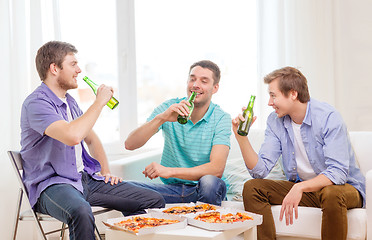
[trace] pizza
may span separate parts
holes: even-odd
[[[201,205],[189,206],[177,206],[169,208],[166,209],[162,211],[163,213],[174,214],[186,214],[207,211],[214,210],[218,209],[214,206],[209,204],[199,204]]]
[[[165,225],[171,224],[180,222],[178,221],[180,220],[174,220],[158,218],[146,217],[142,217],[138,216],[136,217],[132,217],[114,224],[115,226],[120,227],[126,230],[131,232],[138,233],[140,229],[146,228],[150,228]]]
[[[213,211],[215,212],[211,212],[200,214],[193,219],[209,223],[224,223],[243,222],[249,220],[253,220],[253,218],[247,214],[245,213],[238,212],[235,214],[230,213],[226,214],[222,214],[219,212]]]

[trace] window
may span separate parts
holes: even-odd
[[[195,0],[182,1],[164,0],[149,1],[145,0],[135,0],[135,15],[138,103],[138,122],[144,123],[155,107],[170,98],[186,96],[186,83],[188,76],[189,67],[196,61],[207,59],[216,63],[221,68],[221,78],[219,91],[213,96],[212,101],[218,104],[234,118],[241,110],[241,107],[248,104],[250,95],[257,93],[256,40],[256,1],[236,0],[232,1],[206,0],[201,1]]]
[[[94,93],[82,79],[86,75],[98,84],[102,83],[114,87],[115,91],[114,96],[120,100],[119,93],[117,87],[117,60],[116,15],[116,0],[110,0],[103,1],[97,0],[64,0],[59,2],[59,7],[61,40],[71,43],[79,50],[77,56],[82,73],[79,76],[78,89],[69,91],[75,97],[83,111],[85,112],[93,102],[95,98]],[[94,130],[98,135],[104,144],[119,141],[119,110],[105,107],[95,125]]]
[[[122,143],[128,133],[136,127],[144,123],[155,107],[170,98],[186,96],[186,84],[190,65],[199,60],[208,59],[218,64],[222,74],[219,91],[211,99],[234,117],[248,103],[250,95],[257,93],[256,58],[256,2],[243,0],[225,1],[220,0],[186,1],[158,0],[154,1],[144,0],[129,1],[111,0],[104,1],[96,0],[64,0],[58,2],[60,24],[61,40],[74,44],[79,51],[77,55],[82,72],[79,79],[86,75],[96,82],[114,86],[116,96],[122,104],[126,104],[125,109],[134,109],[135,114],[120,113],[118,108],[114,110],[105,107],[94,129],[106,147],[114,142],[120,143],[109,149],[107,153],[119,152],[124,149]],[[94,94],[82,80],[77,90],[72,91],[84,112],[94,100]],[[125,55],[124,63],[134,63],[129,69],[136,69],[136,77],[123,76],[118,64]],[[127,49],[134,49],[130,43],[135,40],[135,54]],[[163,141],[153,141],[157,147]],[[138,121],[128,121],[129,117]],[[133,27],[135,34],[129,32]],[[137,90],[136,95],[130,93]]]

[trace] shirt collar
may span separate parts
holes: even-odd
[[[311,115],[310,106],[312,101],[311,98],[310,99],[307,103],[307,107],[305,117],[303,121],[303,123],[308,125],[311,126]]]
[[[211,102],[206,113],[205,113],[203,117],[200,121],[203,120],[207,122],[209,121],[214,109],[216,105],[215,104]]]
[[[43,81],[40,86],[42,90],[57,106],[60,106],[64,104],[64,102],[57,96],[56,95]],[[66,98],[67,102],[71,101],[71,95],[67,93],[66,94]]]
[[[307,103],[306,113],[303,122],[305,124],[311,126],[311,110],[310,112],[311,98]],[[292,120],[289,115],[287,115],[283,117],[284,124],[285,128],[293,127],[292,126]]]

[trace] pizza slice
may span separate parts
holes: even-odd
[[[235,214],[230,213],[224,214],[219,213],[221,212],[213,211],[215,212],[211,212],[200,214],[193,219],[209,223],[224,223],[243,222],[249,220],[253,220],[253,218],[247,214],[245,213],[238,212]]]
[[[114,224],[115,226],[123,228],[123,229],[134,233],[138,233],[140,229],[156,227],[158,226],[171,224],[180,222],[178,221],[180,220],[175,220],[159,218],[143,217],[138,217],[129,218],[127,219]]]

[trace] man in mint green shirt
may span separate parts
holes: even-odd
[[[165,199],[166,203],[193,202],[200,201],[220,205],[226,194],[226,184],[221,178],[224,170],[230,146],[231,124],[230,115],[225,112],[217,105],[211,102],[212,96],[219,90],[220,70],[214,62],[204,60],[194,63],[190,68],[187,84],[187,93],[189,97],[193,91],[197,92],[194,104],[194,109],[188,122],[184,125],[177,123],[178,114],[188,116],[189,112],[188,106],[190,106],[186,98],[177,98],[168,100],[155,109],[146,123],[132,132],[125,142],[126,149],[133,150],[142,146],[155,134],[162,128],[165,141],[161,163],[154,162],[147,166],[143,173],[151,179],[159,177],[164,184],[148,183],[135,183],[141,186],[155,190],[162,194]]]

